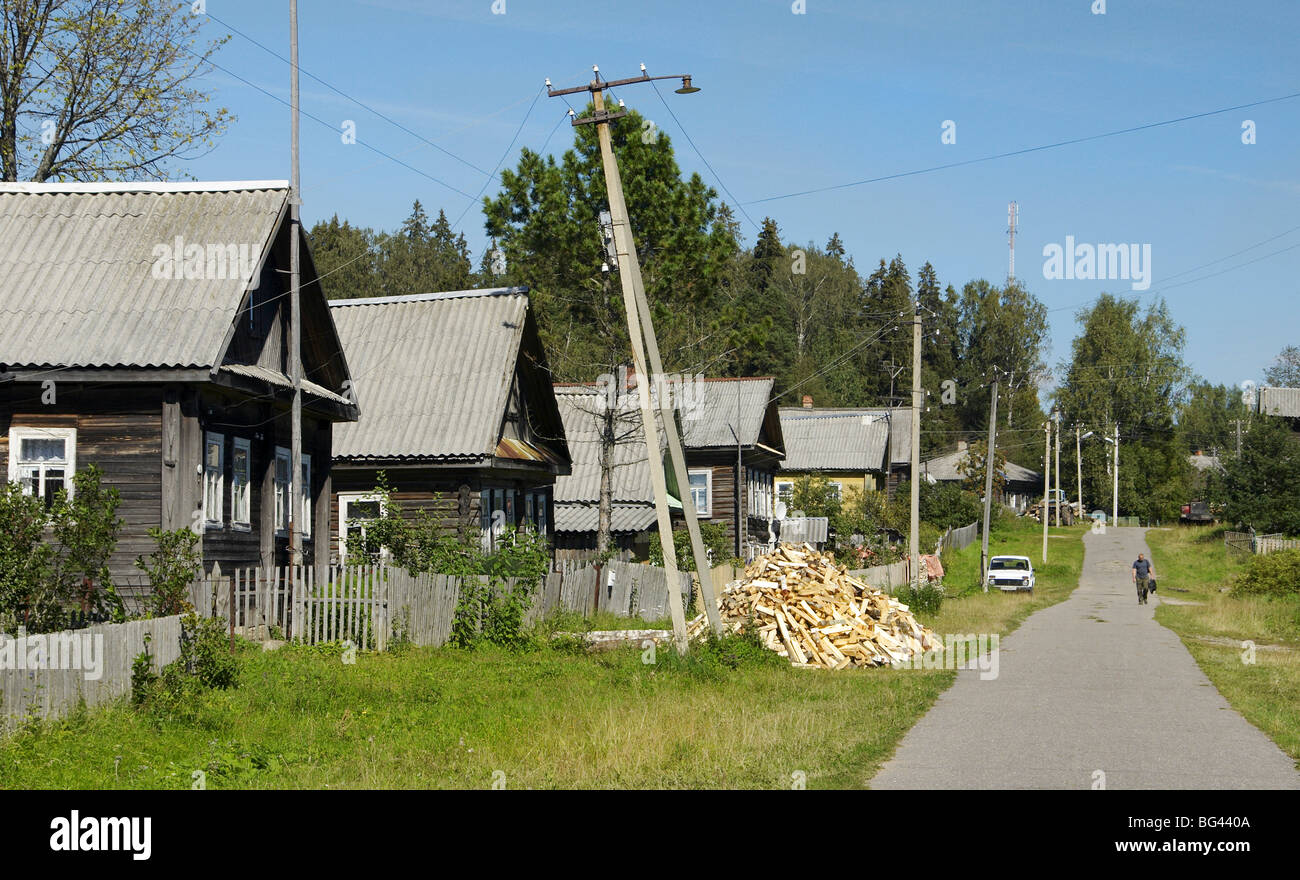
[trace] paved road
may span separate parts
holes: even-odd
[[[1032,614],[1014,633],[1001,641],[998,678],[981,681],[978,671],[964,671],[925,717],[906,735],[894,757],[871,779],[871,788],[991,789],[996,788],[1092,788],[1095,771],[1103,771],[1106,789],[1227,789],[1300,788],[1300,775],[1289,757],[1233,709],[1204,675],[1176,635],[1153,620],[1157,600],[1138,606],[1128,569],[1139,552],[1148,553],[1142,528],[1112,528],[1106,533],[1085,536],[1085,559],[1078,589],[1065,601]]]

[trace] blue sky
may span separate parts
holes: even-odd
[[[1093,14],[1094,0],[806,0],[804,14],[793,14],[791,2],[603,2],[504,0],[504,14],[493,14],[493,0],[302,0],[299,18],[302,68],[465,161],[453,158],[303,75],[302,110],[332,125],[302,119],[303,217],[308,224],[335,214],[356,224],[392,229],[416,199],[460,222],[477,256],[485,244],[478,201],[465,198],[496,186],[479,170],[515,164],[520,145],[559,153],[572,142],[561,99],[535,98],[547,76],[559,87],[585,83],[595,62],[607,78],[636,76],[643,61],[652,74],[692,73],[702,92],[679,97],[660,84],[677,122],[649,86],[627,87],[617,94],[671,136],[680,166],[720,185],[681,135],[680,123],[750,218],[776,217],[786,242],[823,244],[837,230],[861,269],[899,252],[913,272],[928,259],[944,284],[1006,279],[1008,200],[1018,201],[1017,276],[1051,311],[1050,365],[1068,357],[1077,311],[1104,289],[1144,300],[1163,294],[1187,335],[1186,358],[1196,372],[1218,383],[1255,379],[1284,345],[1300,342],[1295,319],[1300,258],[1300,97],[1088,142],[881,182],[765,202],[769,197],[923,169],[1300,93],[1300,5],[1290,0],[1105,0],[1106,14]],[[217,54],[209,83],[239,119],[211,153],[179,169],[201,180],[288,177],[288,108],[240,79],[287,100],[288,65],[238,34]],[[1139,294],[1128,280],[1069,280],[1044,278],[1044,247],[1069,237],[1077,243],[1150,245],[1151,285]],[[288,4],[257,0],[207,0],[207,12],[288,57]],[[344,120],[355,121],[357,136],[411,167],[340,138]],[[942,143],[944,120],[955,122],[956,143]],[[1243,121],[1254,121],[1255,144],[1242,143]]]

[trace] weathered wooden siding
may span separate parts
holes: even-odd
[[[119,490],[121,502],[117,515],[124,520],[117,547],[109,563],[115,581],[129,586],[138,581],[140,572],[134,565],[134,559],[155,549],[146,531],[160,523],[161,474],[160,469],[162,426],[161,391],[156,388],[91,388],[84,386],[57,386],[55,403],[43,407],[38,386],[27,385],[10,390],[6,404],[0,407],[0,459],[5,465],[7,478],[10,427],[59,427],[76,429],[76,465],[79,472],[94,464],[104,473],[103,485]]]

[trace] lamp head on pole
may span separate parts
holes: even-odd
[[[700,88],[692,86],[692,79],[691,75],[684,75],[682,78],[682,86],[674,92],[680,94],[690,94],[700,91]]]

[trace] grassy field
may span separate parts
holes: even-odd
[[[496,782],[510,788],[788,788],[802,780],[808,788],[862,788],[894,750],[902,737],[956,678],[948,670],[800,670],[765,652],[749,653],[740,648],[695,651],[685,660],[663,647],[649,664],[637,648],[590,655],[546,646],[520,652],[501,650],[411,649],[387,654],[358,654],[354,664],[343,663],[339,646],[289,646],[270,653],[245,645],[238,689],[202,693],[168,717],[123,703],[79,712],[61,721],[31,723],[0,741],[0,788],[190,788],[200,772],[207,788],[488,788]],[[1076,584],[1083,554],[1079,530],[1053,530],[1052,564],[1041,569],[1034,597],[978,592],[979,543],[946,559],[949,596],[938,614],[923,618],[939,633],[1008,633],[1032,611],[1063,599]],[[993,551],[1038,556],[1042,531],[1016,519],[993,535]],[[652,624],[605,617],[595,621],[554,620],[539,632],[539,645],[552,629],[644,627]]]
[[[1203,526],[1148,531],[1147,538],[1158,573],[1159,595],[1188,605],[1160,603],[1155,620],[1177,632],[1206,675],[1229,702],[1292,757],[1300,761],[1300,600],[1271,600],[1259,597],[1233,597],[1226,591],[1233,578],[1242,572],[1250,557],[1224,548],[1222,528]],[[1255,644],[1254,663],[1243,662],[1247,639]]]
[[[944,554],[946,599],[938,615],[922,615],[923,621],[940,634],[985,633],[1005,635],[1013,630],[1032,612],[1064,600],[1077,585],[1082,567],[1084,526],[1049,528],[1049,563],[1042,565],[1042,525],[1025,517],[1004,520],[990,533],[990,555],[1027,555],[1035,565],[1036,588],[1032,596],[1022,593],[983,592],[979,577],[981,545],[978,540],[959,552]]]
[[[7,788],[189,788],[201,770],[208,788],[490,788],[495,780],[511,788],[790,788],[802,773],[808,788],[860,788],[955,676],[955,672],[887,669],[834,672],[792,669],[773,655],[732,667],[707,656],[682,661],[661,647],[653,665],[644,664],[639,649],[584,656],[546,648],[519,654],[500,650],[411,649],[392,655],[359,654],[354,665],[343,664],[338,649],[289,647],[274,652],[246,649],[240,688],[203,694],[185,709],[186,717],[162,720],[123,704],[79,713],[63,721],[34,724],[0,742],[0,786]]]

